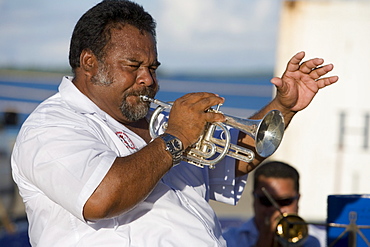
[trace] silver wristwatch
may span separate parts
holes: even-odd
[[[164,140],[166,146],[166,150],[169,151],[172,156],[173,160],[173,164],[174,166],[180,163],[182,159],[182,155],[184,150],[181,140],[171,134],[165,133],[159,136],[159,137]]]

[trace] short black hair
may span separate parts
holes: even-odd
[[[253,188],[255,191],[258,185],[258,177],[261,176],[277,178],[291,178],[294,182],[295,189],[299,194],[299,177],[300,177],[298,172],[295,168],[288,164],[280,161],[270,161],[265,163],[258,166],[254,172],[254,184]]]
[[[110,38],[110,30],[120,24],[128,24],[137,28],[141,31],[148,31],[155,39],[156,35],[156,23],[152,16],[144,10],[144,8],[136,3],[126,0],[104,0],[90,9],[80,18],[75,27],[71,38],[69,56],[69,62],[73,72],[80,66],[80,55],[83,50],[88,49],[92,51],[100,61],[104,55],[104,49]]]

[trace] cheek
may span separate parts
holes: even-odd
[[[285,212],[291,214],[297,214],[298,208],[297,209],[297,204],[294,204],[284,207],[281,208],[282,212]]]
[[[117,100],[121,101],[123,96],[122,97],[122,93],[119,93],[118,89],[112,89],[111,91],[110,89],[110,94],[107,94],[106,97],[110,99],[109,100],[116,102]]]
[[[270,215],[273,210],[267,207],[266,207],[259,205],[256,204],[254,205],[255,215],[265,216],[266,215]]]
[[[132,87],[136,84],[137,76],[136,74],[127,72],[121,72],[119,73],[115,73],[113,76],[113,80],[114,82],[117,87],[120,87],[121,90],[126,89],[128,89]]]

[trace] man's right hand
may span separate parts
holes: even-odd
[[[182,142],[185,149],[195,143],[203,132],[207,122],[221,122],[225,121],[224,115],[220,113],[208,112],[208,111],[212,106],[224,103],[224,98],[212,93],[200,92],[202,93],[189,93],[177,99],[174,103],[171,109],[168,122],[168,126],[166,132],[179,138]]]

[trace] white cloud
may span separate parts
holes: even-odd
[[[240,1],[230,1],[226,4],[219,3],[221,1],[207,0],[200,1],[196,0],[180,1],[182,0],[163,0],[161,5],[163,10],[162,15],[157,18],[159,21],[159,30],[163,32],[165,37],[173,41],[177,45],[186,47],[191,43],[198,44],[200,49],[213,50],[216,48],[222,49],[221,41],[225,41],[233,38],[233,36],[239,36],[250,28],[246,25],[248,16],[237,13],[240,9],[246,9],[247,3]],[[165,30],[171,30],[170,32]]]
[[[274,62],[274,54],[277,22],[280,1],[272,0],[188,0],[136,0],[153,15],[158,24],[158,47],[160,59],[165,69],[170,71],[187,70],[202,70],[219,69],[238,70],[264,64],[271,67]],[[34,0],[30,2],[26,0],[1,0],[0,5],[0,54],[0,66],[17,64],[21,65],[62,66],[68,65],[68,53],[69,41],[74,25],[80,16],[99,1],[95,0],[76,1],[72,0],[52,1]]]
[[[159,6],[160,12],[156,12],[154,16],[158,23],[158,37],[160,58],[165,61],[163,66],[176,60],[176,65],[171,65],[171,69],[178,70],[182,69],[193,70],[198,68],[202,70],[218,69],[225,70],[239,70],[246,69],[253,70],[257,67],[261,68],[263,64],[271,69],[274,62],[278,17],[280,2],[273,0],[227,0],[189,0],[185,1],[179,0],[161,0]]]
[[[0,66],[21,66],[66,67],[68,64],[68,52],[69,40],[75,23],[81,14],[85,12],[94,3],[86,1],[77,5],[75,1],[71,0],[57,1],[51,1],[35,0],[31,1],[23,0],[14,1],[8,0],[3,0],[0,5],[0,52],[2,55],[0,58]]]

